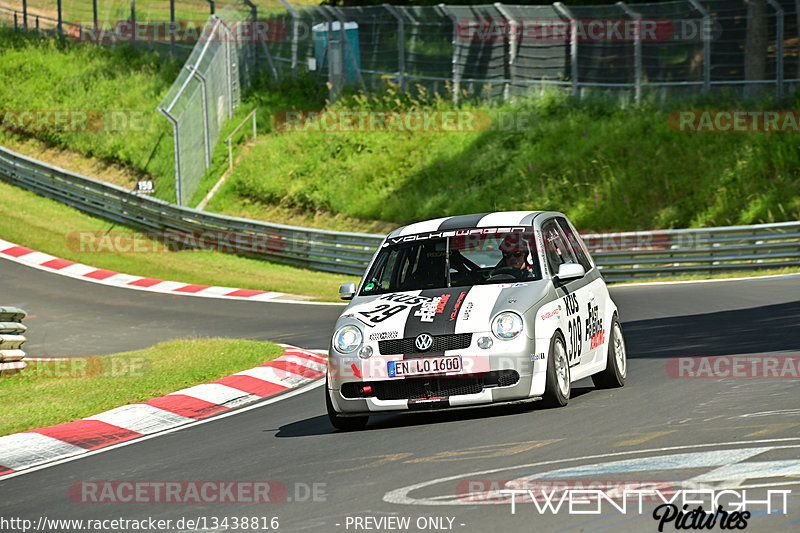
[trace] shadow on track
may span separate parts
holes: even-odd
[[[558,407],[552,409],[543,407],[537,402],[527,402],[503,405],[465,408],[433,412],[422,411],[404,414],[384,414],[371,416],[370,421],[365,431],[418,426],[468,420],[479,420],[485,418],[494,418],[504,416],[515,416],[529,414],[533,411],[539,411],[543,413],[557,411]],[[330,424],[326,415],[322,415],[297,421],[280,427],[275,436],[283,438],[301,437],[339,433],[349,433],[336,431]],[[594,391],[593,387],[573,387],[571,401],[587,393]],[[353,436],[360,432],[352,432]]]
[[[797,334],[797,325],[800,321],[800,301],[738,310],[628,322],[622,324],[629,358],[644,358],[731,355],[800,350],[800,338]]]

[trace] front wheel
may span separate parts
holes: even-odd
[[[548,407],[558,407],[565,406],[568,402],[571,391],[571,379],[568,359],[564,340],[560,333],[556,333],[552,339],[548,356],[545,393],[542,398],[543,404]]]
[[[369,417],[365,416],[345,417],[340,415],[334,410],[327,385],[324,388],[328,418],[333,426],[335,428],[342,431],[356,431],[364,429],[366,427]]]
[[[605,370],[592,376],[592,381],[597,388],[616,388],[621,387],[625,384],[627,367],[627,359],[625,346],[620,324],[615,314],[612,321],[611,338],[610,336],[607,359],[607,365]]]

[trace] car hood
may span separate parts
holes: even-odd
[[[490,320],[499,312],[509,310],[523,314],[545,297],[551,284],[546,279],[532,282],[469,286],[390,293],[372,296],[357,296],[343,312],[338,324],[357,322],[364,331],[366,341],[387,340],[412,337],[424,332],[434,335],[444,335],[489,330]]]

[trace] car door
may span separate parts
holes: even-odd
[[[557,295],[565,311],[565,329],[564,333],[568,357],[569,365],[573,366],[589,361],[592,357],[592,352],[588,349],[589,343],[586,339],[586,328],[594,312],[600,311],[596,306],[596,302],[589,279],[583,277],[563,282],[557,282],[554,278],[554,284]],[[561,264],[568,263],[575,263],[582,264],[559,221],[555,217],[543,222],[542,229],[545,249],[546,267],[551,278],[555,277]]]

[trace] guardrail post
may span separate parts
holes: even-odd
[[[623,2],[616,2],[630,18],[636,21],[636,29],[634,41],[635,95],[635,101],[637,104],[641,103],[641,94],[643,73],[642,58],[642,15],[632,9]]]
[[[784,53],[783,49],[784,43],[784,11],[780,5],[776,0],[766,0],[769,5],[775,10],[776,16],[776,99],[782,100],[783,96],[784,74]]]
[[[703,91],[707,93],[710,89],[710,85],[711,37],[712,32],[711,19],[710,15],[700,3],[699,0],[688,0],[691,4],[703,17],[702,33],[703,47]]]
[[[576,99],[579,95],[579,83],[578,42],[577,27],[576,19],[569,8],[560,2],[554,2],[553,7],[569,21],[570,27],[570,75],[572,83],[572,96]]]
[[[397,20],[397,33],[398,55],[398,65],[399,87],[401,92],[406,92],[405,66],[405,24],[404,17],[399,13],[395,7],[389,4],[383,4],[383,7]]]
[[[450,19],[453,25],[452,40],[453,49],[452,64],[453,94],[453,103],[458,106],[460,93],[460,71],[459,67],[460,47],[460,41],[458,37],[458,19],[447,7],[444,3],[439,3],[438,7],[442,13]]]

